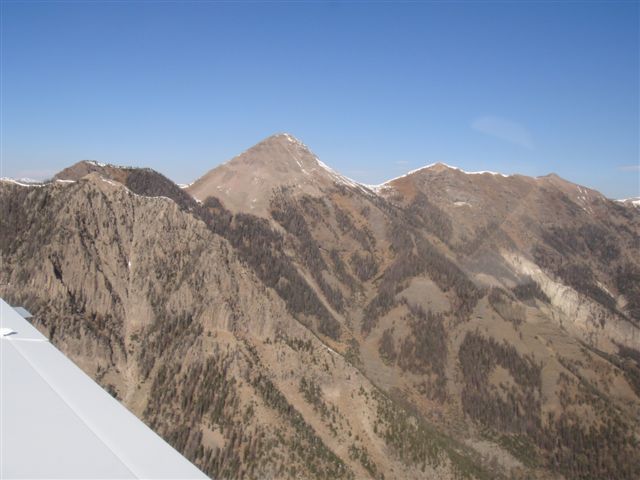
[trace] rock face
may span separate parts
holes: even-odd
[[[290,187],[299,192],[315,197],[322,196],[324,192],[336,184],[347,185],[358,188],[363,188],[354,182],[342,176],[325,165],[301,142],[287,133],[271,136],[229,161],[213,169],[187,187],[187,192],[200,201],[212,196],[221,199],[226,207],[235,212],[249,212],[262,217],[268,215],[270,198],[273,190]]]
[[[376,187],[364,187],[327,168],[303,143],[284,133],[269,138],[182,189],[154,171],[81,162],[59,173],[52,182],[38,187],[0,182],[1,296],[34,312],[34,323],[89,374],[213,478],[635,478],[639,477],[640,359],[640,210],[553,176],[535,178],[466,172],[437,163]]]
[[[430,203],[442,211],[451,226],[439,229],[441,239],[469,265],[486,264],[476,275],[476,281],[487,280],[487,274],[501,286],[514,287],[514,280],[507,276],[533,276],[558,308],[574,320],[586,324],[583,339],[595,344],[612,339],[630,347],[640,345],[637,333],[640,320],[637,302],[637,284],[640,219],[632,207],[622,207],[597,192],[563,180],[553,174],[545,177],[504,176],[490,173],[470,174],[441,164],[429,167],[383,185],[378,189],[382,195],[405,208],[419,210],[421,203]],[[485,261],[495,252],[495,271],[502,269],[502,261],[507,260],[507,275],[491,275]],[[609,322],[607,328],[590,329],[587,324],[597,325],[601,320]],[[544,280],[548,275],[560,282]]]

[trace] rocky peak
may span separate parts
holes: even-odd
[[[129,167],[103,163],[92,160],[82,160],[58,172],[53,178],[54,180],[67,181],[77,181],[91,174],[96,174],[104,178],[112,180],[126,185],[129,177],[134,173],[146,172],[147,173],[157,173],[148,168]]]
[[[54,177],[55,180],[69,180],[76,181],[89,174],[94,172],[103,173],[109,167],[105,164],[90,160],[82,160],[58,172]]]
[[[418,170],[418,171],[422,171],[427,170],[431,172],[455,171],[461,171],[458,168],[450,166],[442,162],[437,162],[422,168],[422,169]]]
[[[275,170],[275,172],[284,174],[309,173],[318,167],[317,157],[308,147],[291,135],[285,133],[270,136],[224,164],[223,166],[235,168],[251,167],[254,174],[268,176],[271,174],[262,170]]]
[[[268,213],[269,201],[274,190],[284,187],[291,187],[311,196],[320,196],[329,187],[341,184],[360,188],[359,184],[344,177],[322,163],[318,158],[304,143],[286,132],[268,137],[239,155],[211,170],[188,187],[186,191],[197,199],[203,201],[210,196],[219,197],[227,207],[236,211],[249,211],[255,214],[264,216]]]

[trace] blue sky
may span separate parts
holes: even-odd
[[[616,198],[640,195],[639,144],[639,7],[637,2],[420,2],[336,3],[254,2],[232,3],[194,2],[3,2],[2,7],[2,176],[43,178],[81,159],[155,168],[178,182],[188,182],[274,132],[290,132],[310,146],[322,160],[344,174],[364,183],[377,183],[437,160],[466,169],[541,175],[552,172]]]

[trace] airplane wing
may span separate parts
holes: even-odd
[[[48,478],[85,479],[206,479],[207,477],[96,383],[56,348],[35,328],[7,303],[0,298],[0,479],[20,478],[41,479]]]

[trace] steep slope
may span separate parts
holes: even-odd
[[[576,332],[585,340],[605,348],[609,340],[629,346],[637,346],[640,342],[637,328],[640,324],[638,306],[639,296],[633,280],[640,271],[640,217],[634,209],[624,208],[593,190],[570,183],[554,175],[535,178],[486,173],[470,174],[438,163],[384,184],[379,189],[380,193],[403,208],[421,214],[433,205],[443,213],[442,225],[429,226],[456,253],[467,270],[477,281],[490,285],[513,288],[524,275],[532,276],[539,283],[554,305],[576,324]]]
[[[283,255],[278,234],[257,218],[231,214],[217,205],[200,206],[154,171],[111,172],[111,178],[124,178],[129,187],[93,171],[73,182],[55,182],[33,188],[5,182],[0,184],[2,266],[0,294],[14,304],[25,304],[36,314],[34,322],[59,347],[160,434],[214,478],[342,478],[387,477],[419,478],[426,472],[433,476],[485,475],[478,454],[422,423],[409,422],[409,414],[375,387],[343,357],[322,343],[313,331],[323,329],[321,308]],[[411,435],[415,461],[406,462],[404,445],[398,441],[396,418],[404,419],[403,436]],[[274,266],[279,268],[273,282]]]
[[[263,217],[269,210],[269,201],[273,192],[285,187],[293,187],[306,194],[315,197],[321,196],[326,189],[336,184],[341,184],[359,188],[359,185],[335,172],[325,165],[301,142],[287,133],[271,136],[225,163],[213,169],[187,187],[186,191],[198,200],[203,200],[210,196],[219,198],[229,210],[249,212]]]
[[[623,204],[636,207],[640,207],[640,197],[635,197],[626,199],[620,200],[617,201]]]
[[[567,182],[554,175],[538,178],[481,172],[470,174],[440,163],[414,172],[372,189],[331,181],[314,190],[296,182],[274,185],[260,198],[270,197],[267,217],[284,231],[291,256],[342,325],[350,344],[344,355],[379,387],[452,434],[490,455],[510,474],[528,470],[544,476],[547,469],[574,478],[604,474],[630,477],[634,467],[628,461],[597,453],[607,444],[630,454],[636,443],[637,422],[626,423],[638,409],[638,365],[628,359],[637,354],[640,343],[636,306],[640,298],[637,290],[639,219],[636,212],[622,207],[596,192]],[[239,182],[234,186],[235,195],[253,191],[249,184],[270,184],[259,163],[259,151],[244,159],[253,183]],[[290,151],[269,151],[269,163],[292,162]],[[214,182],[218,191],[227,192],[228,178],[219,175]],[[286,140],[303,148],[308,159],[316,158],[301,142]],[[577,448],[582,448],[589,461],[574,457]],[[575,442],[586,435],[589,439],[587,446]]]
[[[181,450],[218,478],[332,478],[341,476],[361,478],[637,478],[639,466],[640,360],[638,314],[639,211],[553,176],[533,178],[485,173],[471,174],[440,164],[419,170],[372,189],[355,183],[326,168],[306,146],[289,135],[276,135],[203,176],[185,191],[153,171],[80,163],[58,176],[59,181],[37,188],[1,182],[2,295],[37,311],[37,324],[86,369]]]
[[[638,356],[640,341],[638,329],[640,218],[633,209],[623,208],[594,191],[567,182],[554,175],[534,179],[521,176],[505,176],[489,172],[469,173],[437,163],[375,188],[383,197],[409,214],[422,229],[440,239],[469,278],[489,295],[479,301],[469,319],[461,326],[450,325],[437,335],[457,338],[452,343],[462,375],[449,366],[439,367],[446,374],[449,394],[458,393],[464,414],[492,432],[488,434],[507,443],[527,438],[528,448],[509,446],[528,461],[536,457],[570,478],[613,476],[632,478],[634,470],[617,455],[605,459],[601,452],[624,438],[623,452],[636,445],[637,423],[627,430],[623,418],[632,419],[638,408],[638,364],[625,359]],[[394,324],[380,337],[385,357],[396,363],[399,356]],[[417,352],[419,344],[403,341],[401,349]],[[438,317],[432,317],[425,325],[438,326]],[[608,383],[623,376],[623,384]],[[459,386],[448,376],[453,373],[458,378]],[[592,459],[579,460],[578,451]]]

